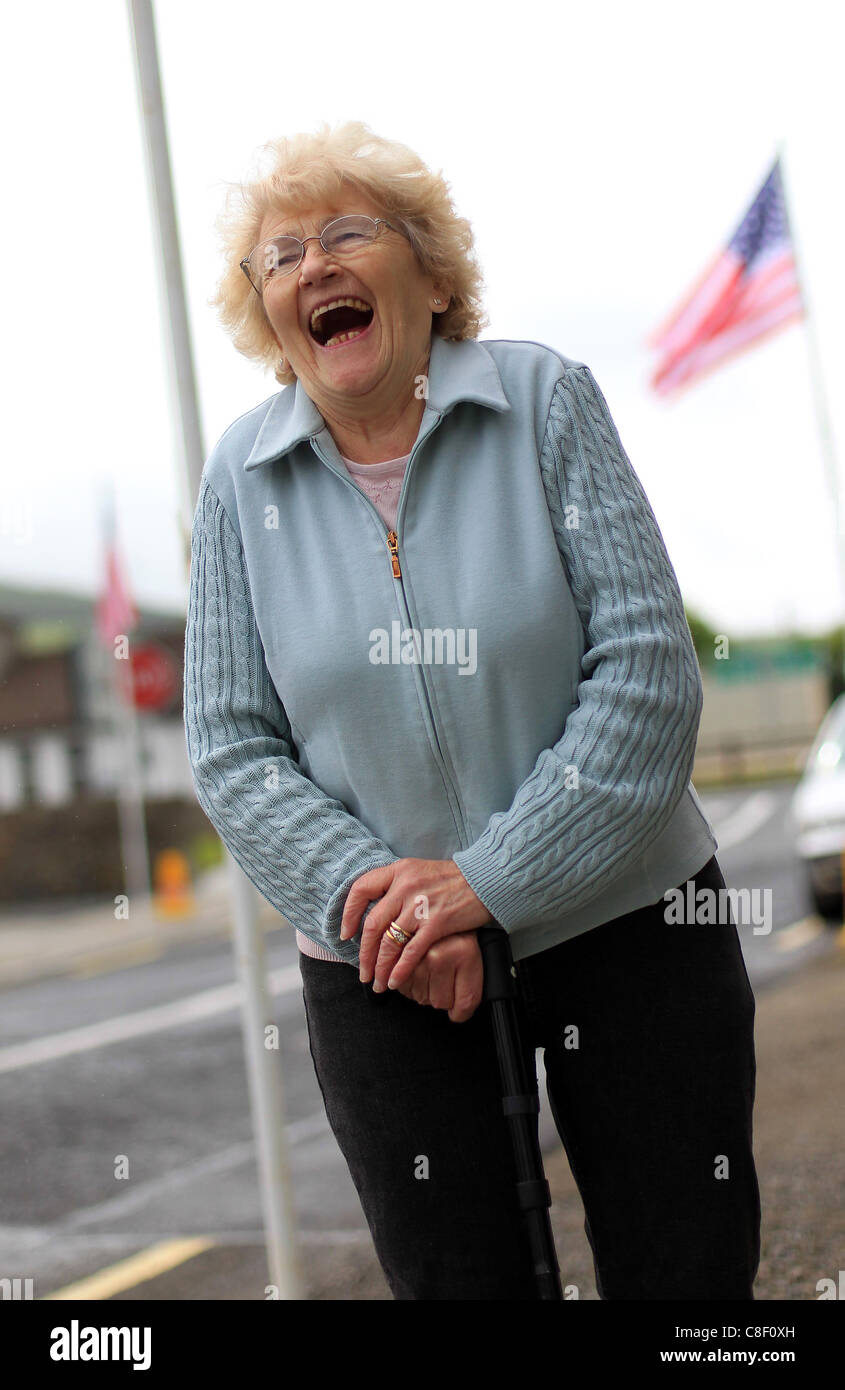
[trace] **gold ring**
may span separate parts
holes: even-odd
[[[389,936],[397,945],[404,946],[410,939],[410,934],[404,931],[395,921],[391,921],[389,928],[385,931],[384,935]]]

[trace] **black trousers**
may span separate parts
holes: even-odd
[[[516,963],[528,1065],[542,1047],[549,1103],[584,1205],[598,1293],[602,1299],[751,1299],[760,1250],[760,1199],[752,1149],[752,1114],[755,1088],[754,1001],[729,903],[723,898],[718,922],[666,922],[664,899]],[[358,1192],[382,1269],[395,1299],[536,1299],[536,1293],[515,1194],[515,1173],[501,1097],[489,1008],[482,1002],[470,1020],[453,1024],[444,1011],[421,1005],[392,990],[376,996],[352,966],[300,956],[311,1053],[328,1118]],[[725,889],[715,856],[693,879],[694,888]]]

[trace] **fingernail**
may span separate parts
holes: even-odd
[[[392,977],[388,981],[388,988],[393,989],[397,988],[397,983]]]
[[[376,993],[383,992],[383,987],[377,982],[373,982],[373,992]]]

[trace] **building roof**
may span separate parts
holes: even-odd
[[[16,627],[36,623],[60,623],[76,629],[81,637],[92,629],[97,595],[68,589],[40,588],[0,581],[0,621],[6,626]],[[139,617],[139,628],[153,630],[184,629],[185,609],[177,607],[165,608],[134,601]]]

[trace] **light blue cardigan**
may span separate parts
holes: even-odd
[[[359,939],[338,940],[347,889],[363,872],[401,857],[452,858],[495,920],[508,931],[517,961],[657,899],[703,867],[717,846],[690,780],[703,695],[698,666],[678,586],[658,526],[589,367],[538,343],[518,341],[446,341],[433,335],[425,410],[401,489],[395,540],[371,501],[348,475],[324,419],[299,385],[281,390],[231,424],[205,464],[193,525],[190,595],[185,644],[184,708],[188,750],[198,800],[234,857],[268,901],[307,936],[355,965]],[[476,669],[465,659],[474,641]]]

